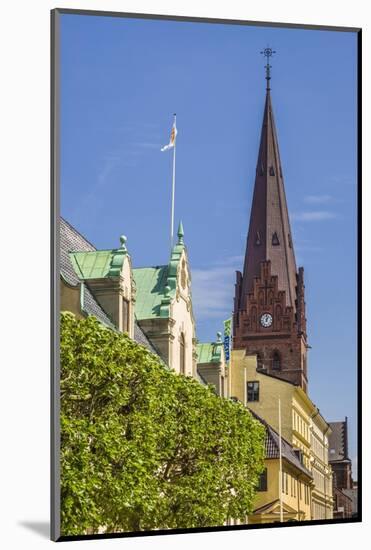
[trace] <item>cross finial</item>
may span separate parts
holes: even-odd
[[[267,91],[271,90],[270,89],[270,78],[271,80],[270,72],[271,66],[269,62],[269,58],[273,56],[276,52],[277,51],[271,50],[273,49],[268,46],[267,47],[259,53],[263,54],[267,59],[267,64],[265,65],[266,73],[267,87]]]

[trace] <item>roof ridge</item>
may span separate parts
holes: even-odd
[[[261,369],[260,369],[256,371],[260,374],[262,374],[269,377],[274,378],[283,382],[287,383],[296,387],[300,387],[301,386],[297,383],[281,378],[280,378],[276,375],[271,374],[267,372],[265,372]]]
[[[157,269],[165,267],[168,267],[168,264],[160,264],[162,265],[150,266],[135,267],[132,269],[137,269],[135,270],[142,269]]]
[[[94,253],[105,252],[111,252],[117,250],[117,248],[109,249],[111,248],[99,249],[85,251],[75,250],[70,251],[70,253],[77,254],[75,253],[82,254]]]
[[[264,419],[261,417],[254,411],[248,407],[247,407],[250,412],[251,412],[253,416],[255,416],[257,420],[258,420],[263,424],[276,435],[279,437],[280,437],[279,433]],[[292,449],[294,449],[293,445],[285,438],[281,435],[281,437],[282,441],[286,442]]]

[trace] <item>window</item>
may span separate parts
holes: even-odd
[[[273,353],[272,362],[272,368],[275,370],[280,370],[281,368],[281,362],[280,355],[277,350]]]
[[[257,367],[258,369],[262,369],[264,365],[263,364],[263,358],[261,354],[262,353],[257,353]]]
[[[259,401],[259,382],[247,382],[247,400],[248,402]]]
[[[185,374],[185,342],[184,333],[181,333],[180,338],[179,344],[180,352],[179,365],[180,363],[180,372],[181,374]]]
[[[265,469],[260,475],[259,481],[258,482],[257,491],[267,491],[267,468],[265,468]]]
[[[277,233],[278,232],[274,232],[272,236],[272,245],[274,246],[278,246],[280,244],[279,239]]]
[[[130,327],[129,318],[129,309],[130,311],[129,305],[129,301],[124,298],[123,300],[122,317],[122,328],[123,332],[125,332],[129,333],[129,325]]]

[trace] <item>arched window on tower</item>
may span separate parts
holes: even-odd
[[[180,354],[179,361],[180,369],[180,373],[184,375],[186,370],[185,367],[185,342],[184,333],[182,332],[180,336],[179,345]]]
[[[281,357],[278,351],[274,351],[273,353],[272,360],[272,369],[276,370],[280,370],[281,368]]]
[[[263,361],[263,357],[261,353],[259,351],[257,354],[257,368],[258,370],[263,368],[264,366]]]

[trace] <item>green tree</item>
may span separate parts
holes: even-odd
[[[88,528],[96,532],[103,527],[108,532],[148,530],[159,528],[183,528],[222,525],[228,517],[243,519],[251,510],[258,477],[263,468],[264,452],[264,429],[241,404],[216,396],[212,388],[202,386],[199,382],[168,370],[157,357],[124,335],[103,327],[93,316],[79,321],[72,314],[62,313],[61,318],[61,528],[63,535],[83,534]]]

